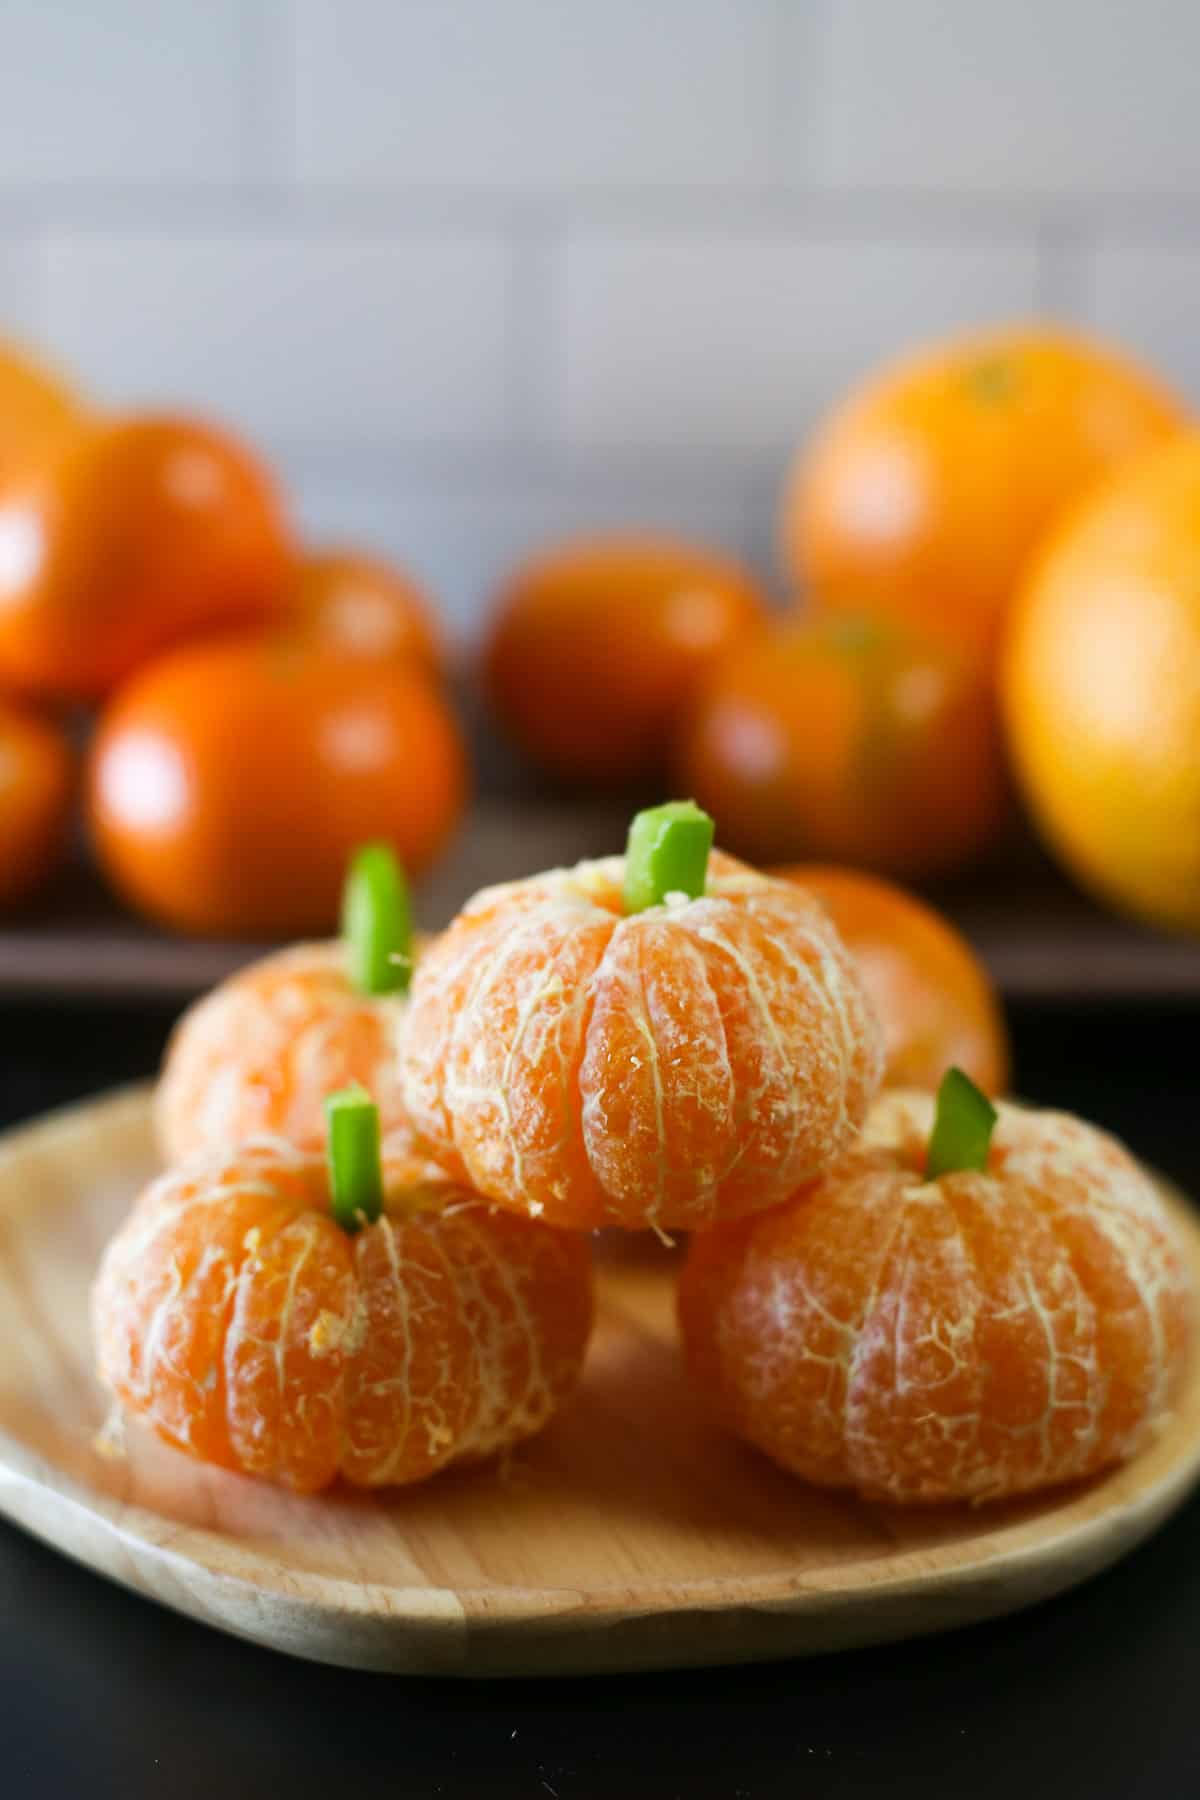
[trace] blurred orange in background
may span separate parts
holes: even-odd
[[[190,635],[239,621],[271,618],[283,611],[290,544],[279,498],[267,469],[233,437],[212,426],[181,418],[141,415],[87,426],[56,441],[52,454],[26,463],[0,488],[0,678],[20,689],[66,699],[98,699],[152,654]]]
[[[879,878],[836,866],[801,864],[774,871],[803,886],[822,902],[855,958],[884,1033],[886,1060],[885,1085],[934,1090],[949,1067],[957,1066],[988,1094],[1003,1093],[1008,1086],[1010,1061],[1007,1032],[999,1000],[987,972],[965,938],[940,913],[905,890]]]
[[[1163,925],[1200,930],[1200,433],[1189,433],[1131,463],[1067,519],[1032,575],[1013,616],[1005,668],[1006,711],[1016,766],[1037,821],[1054,849],[1080,880],[1113,903]]]
[[[904,357],[866,380],[839,405],[797,457],[785,489],[780,520],[780,547],[786,574],[823,608],[876,611],[975,653],[993,653],[1006,607],[1043,533],[1090,485],[1126,458],[1183,427],[1183,404],[1150,373],[1118,352],[1068,330],[1032,326],[1000,328],[942,342]]]
[[[673,728],[697,684],[761,624],[766,603],[750,576],[730,558],[665,537],[614,536],[576,539],[559,545],[526,563],[503,588],[495,607],[485,649],[485,682],[498,717],[523,752],[543,770],[567,780],[620,787],[662,774]]]
[[[380,559],[349,549],[306,550],[297,560],[285,599],[296,630],[337,653],[380,659],[410,659],[434,674],[441,670],[446,658],[433,602],[406,573]]]
[[[971,658],[882,621],[838,614],[780,625],[733,654],[710,679],[682,730],[677,757],[678,784],[714,816],[722,845],[764,863],[817,856],[911,876],[947,871],[968,861],[994,842],[1005,818],[1006,789],[999,729],[989,683]]]
[[[63,378],[17,346],[0,340],[0,488],[17,470],[50,448],[56,440],[83,425],[85,405]]]
[[[105,873],[127,900],[163,923],[192,932],[258,935],[326,933],[337,920],[341,884],[352,850],[366,841],[388,841],[415,875],[438,854],[459,820],[467,792],[466,758],[455,718],[435,688],[419,670],[331,654],[325,647],[279,634],[257,632],[182,648],[152,664],[123,688],[102,716],[90,759],[89,808],[93,838]]]
[[[74,758],[62,730],[23,706],[0,699],[0,904],[7,906],[22,901],[38,889],[58,864],[66,844],[74,786]]]

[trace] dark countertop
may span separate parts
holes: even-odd
[[[0,1524],[0,1794],[7,1800],[184,1800],[267,1795],[293,1800],[363,1800],[363,1796],[585,1800],[799,1800],[881,1793],[893,1800],[981,1800],[1052,1795],[1058,1800],[1184,1800],[1200,1792],[1200,1496],[1149,1544],[1087,1587],[1018,1616],[932,1640],[804,1661],[657,1676],[480,1684],[364,1675],[301,1664],[234,1641],[129,1595]],[[1195,1046],[1200,1016],[1192,1007],[1023,1009],[1014,1016],[1020,1091],[1101,1119],[1189,1190],[1200,1194]],[[7,1122],[152,1070],[171,1016],[164,1010],[0,1008],[0,1121]]]

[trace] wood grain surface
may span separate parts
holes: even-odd
[[[1130,1549],[1177,1505],[1200,1475],[1200,1371],[1166,1433],[1134,1466],[1040,1500],[984,1508],[892,1509],[804,1487],[710,1427],[682,1377],[673,1336],[671,1252],[630,1238],[600,1244],[601,1315],[583,1389],[574,1407],[512,1461],[384,1495],[341,1491],[307,1500],[188,1461],[132,1428],[118,1454],[103,1436],[107,1406],[92,1377],[86,1295],[102,1244],[153,1167],[146,1090],[135,1088],[17,1130],[0,1144],[0,1511],[81,1562],[167,1605],[229,1631],[310,1659],[405,1672],[482,1675],[584,1672],[740,1661],[902,1638],[1013,1610],[1081,1580]],[[1200,1269],[1200,1225],[1180,1202],[1181,1217]]]

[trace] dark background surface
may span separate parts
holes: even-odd
[[[126,1800],[263,1796],[281,1800],[361,1800],[362,1796],[587,1800],[775,1800],[886,1794],[893,1800],[991,1800],[991,1796],[1087,1796],[1092,1800],[1200,1796],[1200,1496],[1139,1552],[1083,1589],[1013,1618],[923,1642],[791,1663],[626,1678],[478,1684],[365,1675],[297,1663],[225,1637],[125,1593],[0,1524],[0,1797],[4,1800]],[[1200,1016],[1192,1007],[1124,1008],[1019,1008],[1014,1016],[1019,1091],[1099,1119],[1192,1192],[1200,1194],[1200,1100],[1195,1065]],[[153,1071],[170,1021],[170,1011],[24,1007],[0,1005],[0,1123]]]

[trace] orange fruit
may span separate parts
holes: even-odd
[[[416,970],[401,1051],[404,1104],[418,1134],[445,1168],[497,1203],[576,1229],[698,1227],[781,1200],[845,1146],[864,1116],[882,1070],[877,1028],[849,956],[819,906],[791,883],[774,881],[715,852],[704,893],[624,916],[622,856],[558,870],[480,893],[426,952]]]
[[[6,484],[17,471],[49,450],[58,441],[79,428],[85,420],[84,407],[67,383],[58,375],[11,342],[0,342],[0,485]]]
[[[497,714],[522,751],[545,770],[567,779],[604,785],[636,782],[662,770],[674,722],[700,679],[761,623],[765,603],[751,579],[734,561],[668,538],[613,537],[573,540],[529,562],[515,574],[497,600],[485,653],[485,680]]]
[[[194,1159],[151,1184],[105,1252],[92,1298],[99,1373],[126,1411],[179,1450],[212,1463],[311,1493],[341,1476],[357,1486],[400,1485],[423,1479],[449,1464],[491,1455],[537,1432],[560,1406],[577,1381],[591,1324],[590,1259],[585,1240],[496,1212],[409,1154],[384,1152],[384,1214],[352,1237],[333,1221],[324,1158],[274,1141],[261,1141]]]
[[[1008,1038],[1000,1002],[984,966],[960,932],[935,909],[896,885],[851,869],[803,863],[773,872],[797,883],[822,903],[856,962],[884,1035],[886,1086],[934,1090],[949,1067],[959,1067],[985,1094],[1004,1092],[1010,1075]]]
[[[55,725],[13,702],[0,699],[0,905],[7,906],[24,900],[40,886],[59,862],[66,844],[75,777],[75,761],[63,732]]]
[[[1083,1477],[1135,1453],[1165,1420],[1177,1392],[1192,1332],[1195,1294],[1171,1223],[1149,1178],[1115,1140],[1075,1118],[1002,1106],[987,1170],[924,1178],[934,1102],[930,1096],[896,1091],[878,1101],[862,1143],[787,1205],[694,1239],[679,1292],[680,1319],[691,1373],[725,1424],[806,1481],[899,1502],[997,1498]]]
[[[316,644],[258,634],[204,642],[177,650],[144,670],[118,693],[101,718],[89,765],[89,809],[94,840],[105,874],[132,904],[171,926],[200,933],[296,936],[326,932],[338,918],[340,887],[350,855],[364,841],[390,843],[410,873],[420,873],[438,853],[461,817],[467,784],[465,754],[456,722],[440,693],[416,669],[332,655]]]
[[[0,676],[20,688],[80,701],[99,698],[149,657],[184,638],[233,623],[281,616],[290,550],[279,502],[264,466],[232,437],[193,420],[145,415],[95,425],[65,438],[54,454],[21,470],[0,489]]]
[[[1163,925],[1200,930],[1200,548],[1200,433],[1189,433],[1130,465],[1068,518],[1036,567],[1015,609],[1005,658],[1004,687],[1009,734],[1016,768],[1038,824],[1053,848],[1081,881],[1115,904]]]
[[[989,681],[973,661],[940,644],[868,618],[819,616],[777,627],[733,654],[703,689],[680,733],[676,751],[677,784],[715,817],[722,840],[755,862],[781,862],[809,856],[854,863],[909,877],[948,871],[972,860],[997,837],[1006,813],[1006,789],[1001,740]]]
[[[333,652],[385,660],[410,659],[434,674],[443,666],[444,654],[434,608],[425,593],[406,573],[377,558],[349,550],[307,551],[296,563],[287,597],[295,631],[312,637]]]
[[[305,1145],[320,1144],[325,1133],[323,1105],[326,1094],[357,1084],[379,1096],[383,1131],[404,1128],[406,1121],[399,1103],[395,1066],[396,1046],[407,1003],[407,993],[363,994],[351,984],[342,939],[291,946],[245,967],[192,1005],[177,1023],[167,1048],[155,1101],[157,1139],[167,1162],[178,1162],[204,1148],[232,1144],[265,1133]]]
[[[787,574],[824,607],[874,610],[971,652],[992,651],[1009,601],[1040,538],[1066,508],[1122,460],[1180,429],[1185,417],[1181,402],[1147,371],[1109,347],[1067,330],[1029,324],[979,331],[915,351],[870,377],[837,408],[796,460],[784,493],[780,521],[781,551]]]

